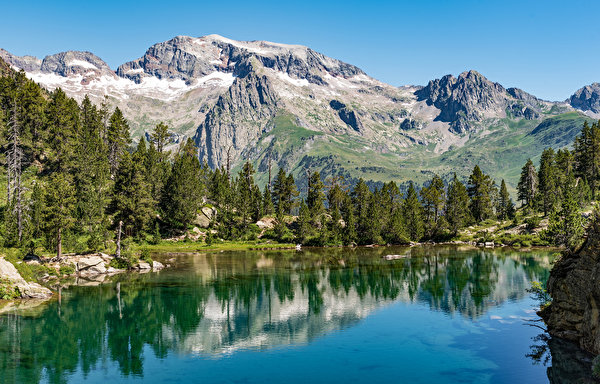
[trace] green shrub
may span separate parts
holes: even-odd
[[[525,220],[526,225],[526,229],[530,232],[532,232],[535,228],[539,227],[540,221],[541,223],[541,218],[537,216],[533,216],[528,218]]]
[[[140,252],[140,254],[139,259],[145,261],[150,264],[152,264],[153,261],[151,257],[150,252],[148,248],[142,248]]]
[[[530,288],[527,289],[533,299],[539,302],[540,307],[544,307],[550,304],[552,299],[550,295],[543,286],[541,282],[533,281]]]
[[[21,294],[18,288],[18,287],[13,286],[11,282],[7,279],[0,279],[0,299],[5,300],[10,300],[17,299],[21,297]]]
[[[60,275],[70,275],[74,273],[75,271],[74,267],[70,265],[64,265],[60,267],[59,271]]]

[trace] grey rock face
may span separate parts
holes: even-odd
[[[323,85],[327,84],[323,77],[324,72],[334,76],[350,77],[365,73],[357,67],[325,56],[306,47],[278,44],[260,41],[240,42],[227,39],[217,35],[210,35],[199,38],[179,36],[168,41],[156,44],[149,48],[143,57],[120,66],[117,70],[117,75],[140,82],[143,77],[151,75],[159,78],[180,79],[189,82],[215,72],[233,73],[237,77],[245,77],[252,71],[252,58],[263,66],[288,74],[291,78],[305,79],[312,83]]]
[[[482,121],[486,115],[493,115],[500,116],[505,109],[514,102],[514,98],[525,104],[519,115],[523,117],[536,118],[537,99],[521,90],[514,88],[508,91],[499,84],[490,81],[477,72],[471,71],[461,73],[457,79],[450,74],[438,79],[430,81],[428,85],[416,91],[415,94],[419,100],[425,100],[428,104],[440,109],[440,113],[436,120],[450,123],[454,133],[463,133],[472,129],[475,122]],[[527,106],[530,110],[526,111]]]
[[[199,127],[194,139],[199,148],[199,157],[207,159],[209,166],[217,167],[226,163],[227,159],[227,152],[231,149],[230,154],[232,164],[237,160],[243,149],[257,142],[269,120],[275,116],[278,106],[278,98],[271,86],[269,79],[265,76],[261,76],[252,72],[245,77],[236,79],[226,93],[220,96],[217,102],[207,114],[205,120]]]
[[[46,56],[43,61],[40,68],[42,72],[51,73],[55,73],[64,77],[76,75],[84,76],[84,78],[96,78],[102,76],[108,76],[115,77],[115,73],[110,68],[103,60],[90,52],[68,51],[52,55]]]
[[[22,69],[27,72],[36,71],[40,69],[42,62],[42,60],[32,56],[16,56],[5,50],[0,48],[0,56],[3,60],[17,68]]]
[[[342,121],[348,125],[353,129],[358,132],[362,132],[364,129],[363,125],[356,111],[351,110],[343,103],[335,99],[330,101],[330,105],[333,109],[337,111],[338,115]]]
[[[552,304],[539,313],[547,324],[549,334],[578,343],[580,347],[595,354],[600,353],[600,295],[600,223],[597,219],[592,225],[586,243],[579,252],[565,255],[556,263],[551,272],[548,282],[548,290],[552,298]]]
[[[567,100],[570,105],[574,108],[579,109],[583,111],[590,111],[594,113],[600,113],[600,83],[594,83],[584,87],[580,89]]]

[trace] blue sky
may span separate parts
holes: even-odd
[[[428,80],[450,73],[456,75],[465,70],[474,69],[507,87],[516,86],[545,99],[562,100],[584,85],[600,80],[600,1],[575,0],[567,1],[540,0],[534,1],[521,0],[487,1],[464,0],[458,1],[321,1],[309,0],[293,3],[282,1],[155,1],[133,2],[108,0],[101,2],[83,1],[71,2],[51,1],[3,2],[1,7],[0,46],[17,55],[31,54],[39,57],[66,50],[89,50],[101,57],[114,69],[120,64],[141,56],[149,46],[177,35],[200,36],[215,33],[238,40],[265,40],[306,45],[327,55],[359,66],[371,76],[394,85],[426,84]]]

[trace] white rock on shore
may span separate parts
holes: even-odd
[[[44,287],[37,283],[25,281],[19,273],[13,264],[1,257],[0,258],[0,278],[9,280],[14,286],[18,288],[22,298],[38,298],[42,299],[51,297],[52,293],[49,289]]]

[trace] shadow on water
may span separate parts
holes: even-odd
[[[31,312],[16,312],[0,316],[0,375],[5,383],[68,382],[74,373],[88,374],[105,366],[107,361],[117,366],[121,377],[144,377],[144,350],[151,350],[158,359],[164,359],[171,354],[217,358],[230,355],[242,350],[261,350],[279,346],[307,344],[320,336],[355,325],[377,309],[395,302],[424,305],[433,310],[474,320],[493,307],[525,297],[530,280],[546,280],[552,259],[548,251],[531,254],[502,251],[463,250],[455,248],[426,247],[416,248],[337,249],[261,252],[232,252],[176,255],[176,267],[156,273],[114,276],[108,283],[97,286],[74,286],[63,290],[61,303],[55,300]],[[571,372],[556,363],[551,339],[547,351],[532,349],[542,364],[548,351],[552,356],[548,375],[553,383],[565,382],[554,378]],[[400,255],[397,260],[385,260],[382,256],[390,254]],[[174,255],[155,255],[156,259],[168,259]]]
[[[525,356],[531,359],[533,364],[546,366],[549,383],[554,384],[581,383],[598,383],[600,381],[592,376],[592,362],[593,356],[580,349],[578,346],[571,342],[550,336],[546,333],[541,333],[532,338],[533,343],[530,347],[530,352]]]

